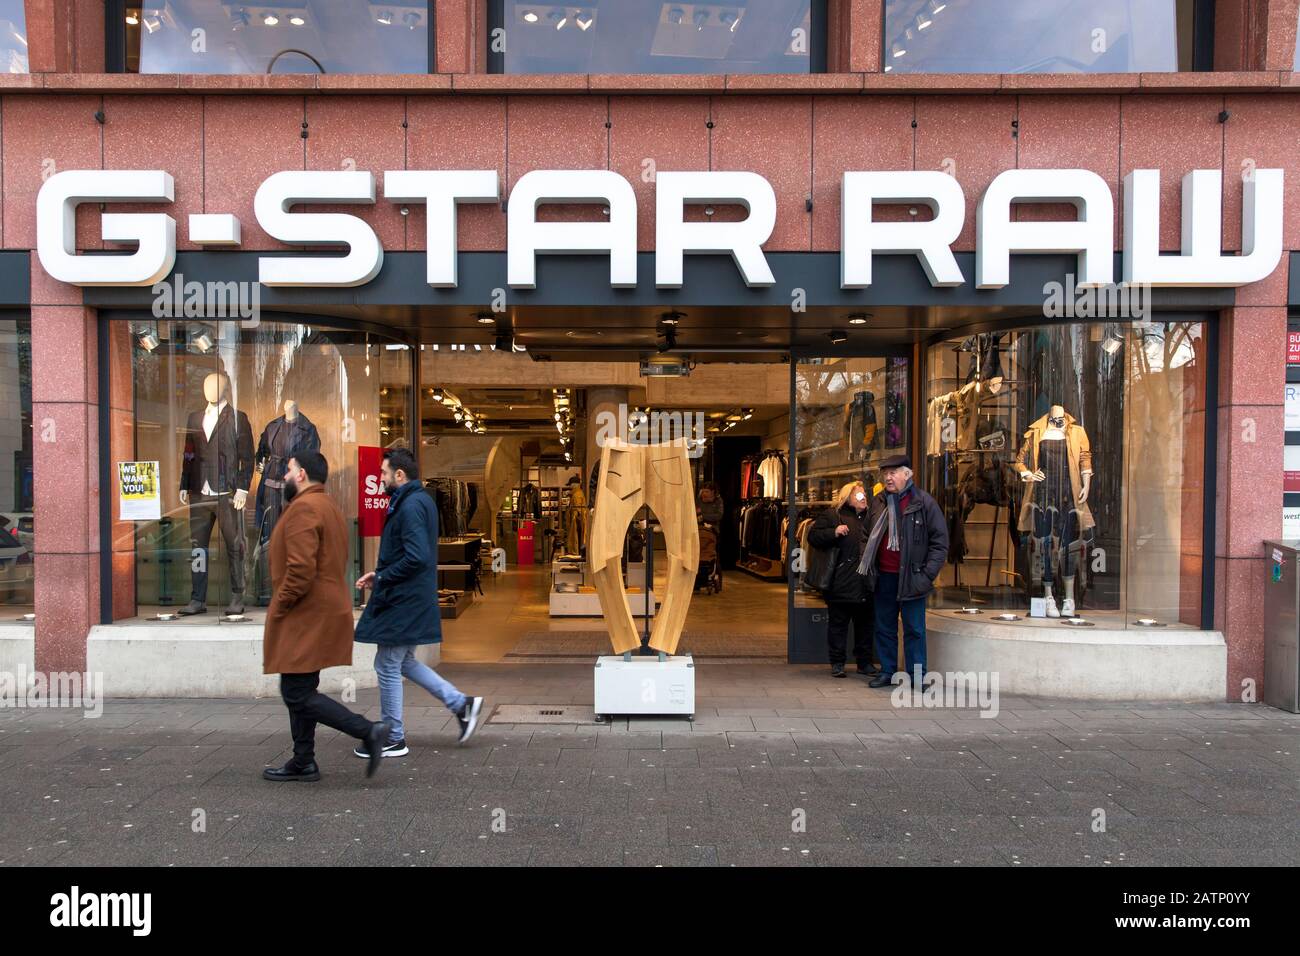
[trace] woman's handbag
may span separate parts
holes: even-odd
[[[829,548],[810,547],[807,566],[803,576],[804,587],[823,593],[829,592],[832,587],[839,558],[839,547]]]

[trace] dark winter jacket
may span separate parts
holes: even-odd
[[[437,562],[438,516],[434,501],[418,481],[408,481],[392,495],[381,540],[372,593],[357,625],[355,641],[388,645],[416,645],[442,642],[438,599]]]
[[[901,601],[925,597],[932,589],[934,580],[940,572],[946,559],[949,545],[947,526],[942,512],[933,497],[914,485],[898,529],[900,553],[899,581],[897,598]],[[878,553],[883,546],[888,532],[886,492],[874,496],[870,509],[870,530],[858,571],[864,576],[869,590],[875,591],[878,574]]]
[[[836,556],[836,567],[829,593],[823,592],[823,598],[829,603],[855,603],[867,600],[869,596],[865,580],[858,572],[858,566],[867,537],[867,513],[860,516],[850,503],[838,510],[828,509],[818,516],[808,534],[809,545],[821,549],[834,549]],[[849,533],[838,537],[834,531],[841,523],[849,527]]]

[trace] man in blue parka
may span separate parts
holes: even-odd
[[[356,581],[356,588],[373,590],[356,629],[355,641],[377,644],[375,661],[383,719],[393,724],[383,757],[398,757],[409,753],[402,723],[403,677],[408,678],[440,700],[456,716],[460,727],[459,742],[464,743],[477,730],[484,698],[467,696],[414,657],[415,646],[441,642],[441,627],[438,603],[437,562],[438,518],[436,506],[419,481],[418,463],[409,449],[393,447],[384,453],[380,479],[391,498],[381,538],[377,567]],[[370,757],[364,743],[353,751],[358,757]]]

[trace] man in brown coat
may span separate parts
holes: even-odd
[[[267,614],[264,635],[264,674],[280,673],[281,695],[289,711],[294,755],[282,768],[265,768],[263,778],[275,781],[316,781],[321,778],[314,751],[315,729],[318,722],[365,742],[371,755],[365,775],[373,775],[392,727],[388,722],[372,722],[318,691],[320,669],[351,664],[354,627],[351,597],[347,582],[348,538],[344,515],[324,490],[329,465],[319,452],[299,449],[291,453],[282,491],[286,504],[269,543],[269,558],[273,595]]]

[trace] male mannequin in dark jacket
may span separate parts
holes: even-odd
[[[834,678],[845,678],[848,625],[853,624],[854,646],[858,674],[873,676],[872,657],[875,629],[872,600],[864,577],[858,573],[858,567],[868,534],[869,499],[861,483],[851,483],[842,488],[837,507],[821,512],[807,535],[810,547],[833,551],[834,571],[829,589],[822,594],[828,605],[828,654]]]
[[[180,487],[180,503],[188,505],[192,549],[203,557],[192,572],[192,591],[190,603],[178,612],[183,615],[207,613],[209,545],[214,524],[218,526],[226,548],[231,593],[227,614],[243,614],[244,607],[245,571],[244,509],[253,473],[253,450],[251,430],[246,414],[230,405],[230,379],[223,373],[212,373],[205,377],[203,385],[207,407],[189,414],[185,436]]]
[[[354,634],[357,642],[377,644],[375,662],[379,685],[382,719],[391,725],[390,738],[383,748],[383,757],[401,757],[409,752],[403,728],[403,678],[410,679],[441,701],[456,717],[460,727],[459,742],[464,743],[476,731],[484,699],[465,695],[414,656],[415,646],[442,642],[438,601],[437,562],[438,517],[435,503],[420,483],[418,463],[410,449],[390,448],[384,454],[380,476],[391,499],[381,539],[376,570],[363,575],[354,585],[359,589],[373,589]],[[370,758],[370,750],[365,742],[353,751],[359,757]]]
[[[905,667],[915,685],[925,676],[926,659],[925,601],[946,559],[949,544],[946,523],[941,509],[930,495],[913,484],[910,459],[905,455],[896,455],[882,461],[881,472],[884,490],[872,500],[870,531],[859,568],[874,596],[877,652],[882,666],[881,674],[870,682],[872,687],[891,686],[897,666],[897,621],[903,617]]]

